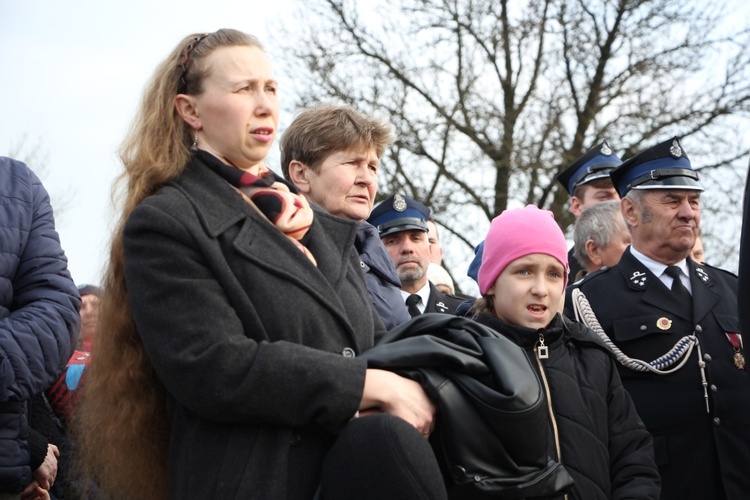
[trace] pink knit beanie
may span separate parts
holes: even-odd
[[[526,255],[538,253],[549,255],[555,258],[563,264],[565,271],[564,286],[567,285],[568,262],[566,240],[560,228],[556,223],[552,212],[540,209],[532,204],[520,209],[507,210],[494,218],[485,240],[482,262],[478,275],[478,282],[481,294],[485,295],[505,268],[513,261]]]

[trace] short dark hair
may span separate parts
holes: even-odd
[[[364,151],[373,148],[378,158],[382,157],[386,149],[394,140],[391,124],[379,119],[365,116],[349,106],[321,105],[301,111],[284,133],[280,141],[282,171],[285,178],[289,181],[289,164],[295,160],[303,163],[316,172],[321,162],[332,153],[354,149]]]

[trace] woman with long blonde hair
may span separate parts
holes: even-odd
[[[355,355],[369,348],[381,323],[373,312],[353,244],[357,224],[314,210],[293,187],[263,165],[278,129],[276,86],[267,57],[255,37],[233,30],[187,36],[155,71],[122,152],[126,189],[121,216],[114,234],[100,311],[100,334],[93,347],[91,370],[79,414],[81,463],[91,482],[110,498],[312,498],[316,493],[325,499],[347,498],[354,487],[359,498],[445,498],[444,487],[427,439],[434,425],[434,406],[417,383],[388,372],[371,369]],[[361,476],[338,478],[338,466],[359,459]]]

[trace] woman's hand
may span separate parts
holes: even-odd
[[[49,490],[51,488],[55,481],[58,469],[58,465],[59,449],[53,444],[49,444],[45,458],[41,465],[33,472],[33,476],[38,485],[45,490]]]
[[[36,480],[35,480],[21,493],[20,498],[22,500],[50,500],[50,495],[48,491],[42,488]]]
[[[359,409],[363,414],[369,411],[380,411],[400,417],[412,425],[426,437],[430,435],[434,427],[435,406],[427,396],[419,383],[385,370],[367,369],[363,394]]]

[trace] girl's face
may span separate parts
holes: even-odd
[[[501,273],[487,294],[491,295],[497,316],[508,323],[534,329],[547,327],[557,312],[563,296],[565,270],[562,263],[552,256],[536,253],[521,257],[511,262]]]

